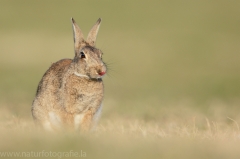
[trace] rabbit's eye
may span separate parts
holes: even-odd
[[[80,52],[80,57],[82,58],[86,58],[86,57],[84,53],[85,52]]]

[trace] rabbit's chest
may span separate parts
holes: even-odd
[[[83,83],[77,83],[71,87],[71,90],[69,94],[71,101],[72,105],[76,110],[81,112],[88,109],[89,108],[98,108],[100,105],[103,99],[103,83],[101,82],[92,83],[94,82],[88,82],[90,83],[81,84]]]

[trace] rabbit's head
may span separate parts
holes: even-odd
[[[95,45],[97,34],[100,26],[101,20],[102,19],[98,19],[97,23],[92,28],[89,33],[86,41],[84,40],[82,32],[78,25],[76,23],[74,19],[72,17],[73,32],[74,36],[74,40],[75,56],[73,60],[75,74],[80,76],[85,77],[92,79],[98,79],[102,77],[105,74],[107,70],[106,66],[102,60],[102,51],[96,48]]]

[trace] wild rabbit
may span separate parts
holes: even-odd
[[[38,86],[35,98],[32,105],[32,115],[36,122],[43,126],[46,130],[54,130],[62,128],[67,128],[85,131],[90,130],[95,124],[101,112],[104,88],[102,78],[106,74],[107,68],[105,64],[102,60],[102,51],[96,48],[95,45],[97,34],[100,26],[101,20],[100,18],[90,31],[86,41],[85,41],[81,30],[72,17],[72,22],[74,38],[75,57],[72,59],[63,59],[52,64],[43,76]]]

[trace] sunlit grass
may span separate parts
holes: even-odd
[[[46,132],[36,127],[30,117],[25,118],[14,116],[8,109],[1,109],[0,130],[0,135],[1,139],[0,148],[2,152],[23,152],[30,151],[39,152],[43,151],[62,152],[66,152],[73,151],[78,152],[85,151],[88,158],[119,158],[123,157],[144,158],[148,157],[155,158],[159,158],[159,156],[166,158],[210,158],[217,159],[223,155],[228,158],[235,158],[240,156],[239,152],[237,148],[239,146],[240,134],[238,122],[230,117],[220,115],[211,119],[205,116],[205,114],[193,110],[187,106],[181,108],[188,111],[185,113],[171,109],[167,109],[168,114],[161,120],[155,120],[147,121],[140,118],[128,117],[113,117],[109,116],[102,119],[94,132],[84,134],[79,132]],[[222,110],[228,112],[230,110]]]

